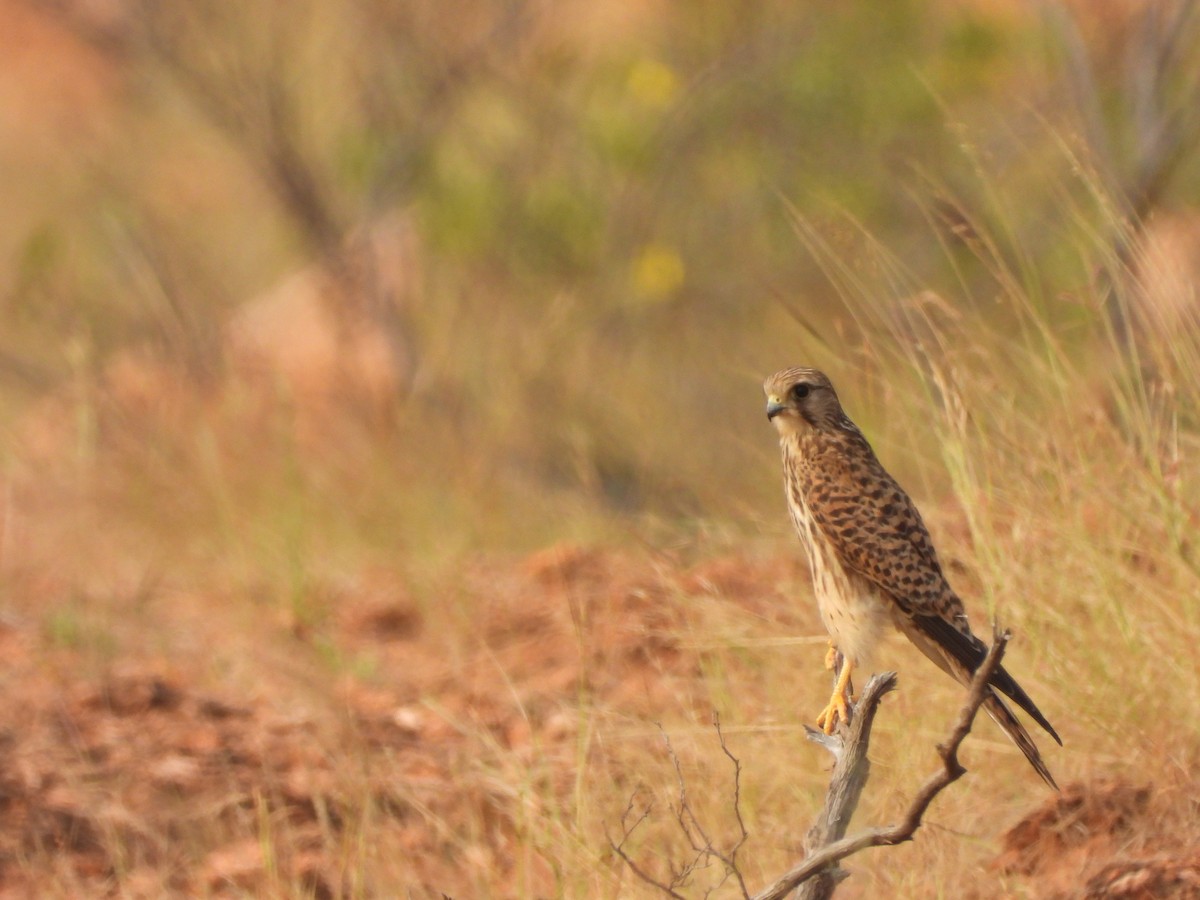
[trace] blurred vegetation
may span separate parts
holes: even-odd
[[[1113,309],[1127,308],[1131,237],[1154,209],[1195,207],[1200,195],[1193,102],[1200,63],[1189,4],[1164,4],[1153,11],[1037,8],[1023,4],[821,3],[587,5],[498,0],[451,10],[430,0],[391,4],[369,0],[130,3],[100,24],[66,4],[53,11],[114,74],[106,104],[53,140],[0,148],[6,166],[24,185],[1,222],[4,417],[12,427],[42,398],[97,379],[122,350],[151,350],[205,384],[228,367],[221,333],[240,306],[290,272],[314,261],[358,289],[346,241],[386,215],[402,215],[416,236],[414,286],[384,323],[405,347],[404,371],[381,433],[344,423],[334,452],[297,462],[289,430],[218,437],[199,419],[146,437],[120,497],[204,526],[282,507],[377,540],[419,546],[529,545],[564,535],[599,536],[631,522],[778,521],[772,440],[760,416],[757,380],[779,367],[807,360],[832,370],[852,412],[874,437],[901,430],[912,448],[937,447],[938,434],[889,402],[889,391],[919,391],[945,348],[930,340],[928,297],[949,317],[973,317],[1005,337],[1023,321],[1081,365],[1112,349]],[[901,477],[924,474],[894,450]],[[96,447],[81,447],[83,464],[96,467]]]

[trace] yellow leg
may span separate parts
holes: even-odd
[[[829,639],[827,653],[825,657],[825,669],[833,671],[836,665],[839,651],[833,641]]]
[[[849,698],[847,697],[853,665],[849,658],[845,658],[832,695],[828,705],[817,717],[816,723],[827,734],[832,734],[839,722],[849,722]],[[831,647],[830,654],[837,652]],[[832,656],[826,656],[828,661]]]

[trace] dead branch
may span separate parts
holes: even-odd
[[[835,763],[823,807],[805,839],[804,849],[809,858],[824,847],[841,840],[845,834],[869,776],[870,766],[867,753],[873,721],[883,696],[896,688],[897,676],[893,671],[872,676],[854,708],[854,714],[848,727],[831,736],[806,726],[808,738],[829,750],[835,756]],[[835,886],[849,874],[834,865],[818,871],[803,884],[797,895],[805,900],[814,900],[831,896]]]
[[[634,806],[633,797],[622,817],[623,835],[619,841],[609,841],[612,850],[640,880],[672,898],[684,898],[679,891],[695,871],[716,860],[724,867],[726,878],[735,877],[745,900],[781,900],[795,890],[801,900],[829,900],[839,882],[849,875],[837,865],[842,859],[871,847],[894,845],[912,840],[934,798],[966,772],[957,754],[990,690],[989,682],[999,667],[1011,634],[996,631],[987,655],[972,678],[966,700],[946,741],[937,747],[943,766],[925,781],[909,805],[902,819],[895,825],[868,829],[848,838],[844,836],[869,776],[868,750],[873,720],[883,697],[896,687],[897,677],[893,671],[873,676],[867,683],[849,721],[832,736],[809,728],[807,737],[832,752],[836,760],[823,807],[805,839],[805,858],[758,894],[750,895],[736,857],[749,836],[740,811],[740,762],[728,748],[717,717],[713,719],[723,753],[734,763],[733,807],[741,836],[729,851],[718,850],[691,808],[681,765],[665,733],[663,737],[680,787],[674,816],[694,853],[693,859],[674,872],[669,882],[660,881],[638,865],[623,846],[650,813],[649,806],[628,826]]]
[[[910,804],[902,820],[896,825],[869,829],[848,838],[841,838],[817,848],[810,845],[807,857],[755,896],[753,900],[781,900],[798,887],[812,880],[829,883],[825,893],[808,892],[805,897],[830,897],[838,879],[836,865],[840,860],[870,847],[895,845],[912,839],[934,797],[967,772],[958,759],[958,751],[989,691],[989,681],[1000,665],[1010,634],[1006,631],[996,634],[986,657],[972,678],[967,699],[946,742],[937,746],[943,767],[927,779]],[[824,809],[809,836],[811,842],[815,831],[819,836],[822,820],[828,820],[830,833],[834,833],[840,821],[843,833],[866,779],[865,757],[870,723],[862,721],[874,715],[874,708],[887,690],[894,686],[894,675],[872,678],[856,711],[855,726],[845,732],[849,739],[858,738],[858,744],[846,743],[833,739],[826,744],[842,744],[834,752],[838,759]],[[852,755],[861,752],[862,763],[844,764]],[[878,692],[869,706],[867,692],[874,686]],[[839,772],[846,785],[838,791]],[[861,772],[860,780],[855,778],[856,770]],[[831,801],[839,803],[840,807],[834,808]]]

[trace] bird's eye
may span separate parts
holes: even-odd
[[[795,399],[800,400],[804,399],[810,392],[810,386],[807,384],[801,383],[795,385],[792,389],[792,394]]]

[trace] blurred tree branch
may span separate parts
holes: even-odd
[[[1116,200],[1126,221],[1113,224],[1111,240],[1114,263],[1105,274],[1108,316],[1121,340],[1131,339],[1137,321],[1128,321],[1133,305],[1122,298],[1128,272],[1135,268],[1135,247],[1144,222],[1158,205],[1173,176],[1200,144],[1200,71],[1185,51],[1200,39],[1196,0],[1149,3],[1130,19],[1120,37],[1123,81],[1106,91],[1078,23],[1062,2],[1050,0],[1043,7],[1051,28],[1059,36],[1064,52],[1068,80],[1090,151],[1111,196]],[[1115,94],[1120,117],[1106,121],[1107,93]]]
[[[304,86],[295,69],[302,42],[312,31],[313,4],[254,3],[240,13],[218,0],[181,5],[142,3],[140,42],[212,123],[248,157],[310,242],[322,253],[335,253],[347,230],[347,210],[333,177],[305,146]],[[528,0],[511,0],[486,7],[492,13],[481,27],[465,29],[467,36],[453,41],[441,33],[445,25],[426,3],[399,7],[362,0],[344,10],[365,50],[348,60],[350,96],[366,132],[382,134],[393,150],[369,181],[368,195],[386,196],[393,202],[405,204],[415,179],[414,166],[469,91],[500,68],[498,61],[512,55],[532,23]]]
[[[1120,123],[1108,124],[1104,118],[1105,94],[1077,23],[1061,2],[1048,2],[1045,7],[1049,21],[1062,42],[1070,85],[1090,146],[1110,183],[1135,220],[1144,218],[1158,202],[1171,176],[1200,138],[1200,107],[1195,101],[1200,75],[1188,59],[1180,59],[1180,48],[1194,46],[1196,0],[1177,0],[1171,3],[1148,3],[1123,34],[1124,78],[1116,93],[1128,127],[1128,153],[1120,153]]]
[[[326,84],[305,74],[304,58],[313,54],[314,35],[321,35],[320,4],[263,2],[243,6],[200,0],[184,5],[141,2],[135,44],[256,171],[329,277],[328,305],[341,340],[348,341],[363,326],[379,329],[388,339],[398,386],[410,386],[419,350],[411,303],[388,279],[371,217],[381,210],[410,204],[423,162],[464,99],[480,82],[493,76],[499,60],[511,54],[531,22],[527,0],[511,0],[488,7],[482,23],[444,40],[448,19],[428,3],[396,6],[366,0],[346,4],[340,19],[359,52],[332,56]],[[315,121],[313,91],[343,96],[352,139],[374,142],[383,147],[366,168],[360,197],[345,180],[331,151],[338,142],[312,137],[339,125]]]

